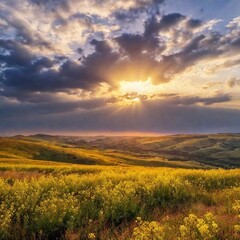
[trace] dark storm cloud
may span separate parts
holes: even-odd
[[[178,13],[171,13],[173,14],[164,15],[159,21],[155,16],[146,21],[145,26],[145,30],[143,34],[123,34],[115,39],[126,55],[136,59],[142,59],[144,64],[151,63],[153,72],[156,70],[160,73],[153,79],[153,82],[158,83],[170,81],[173,76],[184,71],[198,62],[204,59],[214,58],[229,51],[232,45],[227,43],[222,38],[223,36],[217,32],[212,32],[196,35],[198,36],[193,35],[192,30],[202,27],[203,23],[201,20],[188,18]],[[153,56],[159,56],[166,48],[166,42],[159,38],[159,34],[160,34],[166,31],[173,31],[174,29],[176,36],[182,34],[186,39],[187,44],[182,46],[180,50],[175,53],[167,55],[162,54],[160,62],[155,60]],[[185,21],[185,28],[177,31],[177,28],[182,21]],[[143,51],[147,52],[143,55]],[[151,75],[150,71],[148,74]]]
[[[186,16],[184,16],[178,13],[170,13],[172,14],[164,15],[163,15],[160,21],[157,20],[155,16],[154,16],[151,18],[146,22],[144,35],[147,36],[151,36],[157,34],[161,31],[167,31],[171,28],[173,28],[180,22],[186,18]]]
[[[147,101],[143,102],[143,107],[141,111],[131,111],[127,108],[115,112],[114,106],[102,109],[94,109],[90,111],[76,111],[64,113],[62,111],[57,114],[41,114],[34,112],[31,113],[27,110],[22,109],[18,111],[12,110],[9,108],[0,108],[0,112],[3,117],[1,120],[0,130],[2,134],[10,132],[5,129],[10,129],[14,132],[23,131],[44,132],[50,131],[63,132],[92,131],[132,131],[170,133],[217,132],[240,132],[240,127],[239,122],[240,114],[239,110],[216,108],[212,108],[189,105],[184,106],[176,105],[161,100],[157,101]],[[11,111],[11,117],[9,113]]]
[[[83,100],[67,101],[62,101],[61,96],[54,96],[48,93],[42,94],[26,94],[25,98],[20,100],[19,102],[13,101],[15,102],[9,101],[3,98],[0,105],[1,111],[5,118],[8,117],[26,116],[39,115],[39,114],[52,115],[59,113],[75,112],[79,109],[87,110],[91,112],[95,109],[99,109],[101,111],[105,111],[107,104],[111,104],[116,102],[120,99],[114,97],[110,98],[100,98]],[[186,106],[193,106],[196,104],[201,103],[206,106],[216,103],[227,102],[231,100],[231,97],[227,95],[217,95],[213,97],[202,98],[195,96],[185,97],[181,97],[177,95],[171,94],[167,95],[162,99],[156,99],[148,100],[148,96],[142,95],[131,94],[127,94],[122,98],[127,99],[132,99],[136,97],[140,98],[144,107],[150,107],[153,111],[153,105],[157,108],[154,110],[161,109],[167,107],[174,108],[178,108]],[[110,105],[107,109],[112,112],[114,106]],[[148,114],[152,114],[149,111]],[[120,115],[122,114],[120,111]],[[207,106],[206,109],[207,112]]]
[[[131,57],[137,56],[141,55],[143,51],[147,51],[148,54],[154,54],[160,49],[159,42],[156,38],[152,38],[151,36],[145,37],[141,35],[125,34],[124,34],[119,37],[115,38],[116,41],[124,52],[126,54]]]
[[[143,9],[141,8],[139,9],[132,9],[131,11],[127,10],[129,11],[123,10],[119,10],[114,13],[114,16],[117,21],[126,22],[130,22],[135,20],[139,17],[139,13],[143,11]]]
[[[35,94],[34,96],[29,96],[29,99],[24,98],[24,102],[11,102],[1,99],[0,108],[1,108],[0,113],[4,115],[3,118],[14,118],[19,116],[19,118],[23,117],[33,116],[37,117],[42,114],[50,116],[56,114],[62,113],[67,114],[70,112],[84,110],[88,110],[88,111],[105,107],[109,103],[113,103],[117,100],[113,98],[106,99],[104,98],[90,99],[84,100],[66,101],[62,101],[60,97],[55,97],[47,95],[44,95],[38,99]],[[42,100],[45,98],[45,101]]]
[[[240,47],[240,37],[236,39],[232,42],[232,46],[237,49],[239,49]]]
[[[6,67],[3,71],[0,81],[2,84],[4,89],[3,93],[6,97],[11,94],[17,96],[19,91],[24,95],[28,92],[49,92],[62,91],[65,89],[75,89],[73,88],[89,89],[105,81],[105,82],[109,79],[104,78],[104,71],[112,64],[118,60],[119,58],[117,54],[112,52],[110,47],[103,41],[92,40],[91,44],[95,47],[95,52],[82,59],[82,63],[71,60],[67,58],[63,58],[64,62],[60,65],[59,69],[54,69],[50,68],[55,64],[58,64],[59,56],[54,61],[46,57],[39,57],[34,55],[26,48],[22,45],[12,40],[1,40],[2,49],[8,50],[10,54],[4,55],[0,55],[0,60],[6,64]]]
[[[205,59],[210,59],[219,56],[225,52],[225,51],[220,48],[221,40],[221,35],[218,33],[212,33],[207,36],[205,35],[200,35],[194,38],[185,46],[178,53],[166,56],[163,57],[162,66],[163,64],[163,72],[172,74],[170,76],[170,77],[177,73],[179,73],[183,71],[197,63],[199,61]]]
[[[175,96],[166,97],[166,101],[168,101],[176,105],[194,105],[200,103],[201,103],[204,105],[211,105],[217,103],[219,103],[228,102],[232,100],[232,98],[230,95],[226,94],[221,94],[211,97],[204,97],[192,96],[182,97],[177,95]]]
[[[45,71],[41,71],[42,66],[40,67],[36,67],[36,64],[33,64],[24,68],[5,69],[4,74],[3,83],[7,90],[12,88],[21,91],[46,92],[53,91],[51,92],[60,91],[66,89],[80,88],[85,89],[89,89],[92,85],[96,85],[104,80],[86,67],[79,64],[70,60],[68,60],[61,66],[59,70],[49,69]]]
[[[25,46],[21,44],[14,40],[10,40],[0,39],[0,51],[1,49],[4,54],[0,54],[0,62],[4,62],[6,65],[11,67],[16,66],[24,66],[29,64],[33,58],[35,56],[30,52],[29,52]],[[5,51],[6,53],[5,55],[4,53]]]
[[[186,17],[181,14],[177,13],[171,13],[173,14],[164,15],[161,19],[159,23],[159,26],[160,30],[167,30],[172,27],[173,27],[181,21],[186,18]]]
[[[187,22],[187,27],[191,29],[192,28],[193,29],[201,27],[203,23],[201,20],[197,19],[189,19]]]
[[[223,53],[225,51],[219,49],[222,43],[221,40],[221,34],[215,32],[209,33],[206,35],[202,34],[195,37],[191,34],[191,29],[198,28],[203,24],[202,21],[194,19],[187,19],[187,17],[177,13],[171,13],[173,14],[164,15],[159,21],[155,16],[146,21],[145,26],[145,30],[143,34],[124,34],[114,39],[119,45],[125,55],[130,57],[131,60],[136,59],[143,65],[151,64],[152,68],[146,75],[151,75],[151,71],[158,72],[158,74],[152,79],[154,83],[158,83],[170,81],[175,74],[179,73],[192,66],[199,61],[206,58],[213,58]],[[166,49],[166,42],[159,38],[159,34],[166,31],[174,30],[184,20],[186,20],[185,28],[181,33],[192,38],[181,50],[176,53],[167,55],[161,55],[162,59],[159,61],[153,57],[158,56]]]
[[[6,96],[13,95],[17,92],[22,92],[23,96],[27,92],[47,92],[66,91],[77,88],[91,90],[103,82],[109,83],[110,85],[115,86],[111,74],[115,75],[119,72],[123,72],[128,68],[132,66],[132,71],[138,72],[138,66],[144,66],[143,74],[146,79],[154,72],[154,76],[151,80],[155,83],[168,82],[176,74],[182,72],[195,64],[199,61],[208,58],[213,58],[225,53],[235,42],[223,41],[221,33],[212,32],[195,36],[192,35],[192,39],[177,52],[169,55],[161,55],[168,45],[164,40],[160,38],[162,32],[176,29],[183,20],[186,21],[185,27],[182,31],[182,34],[192,34],[191,29],[199,27],[202,23],[200,20],[188,18],[178,13],[163,15],[159,20],[155,17],[150,17],[145,23],[145,29],[143,34],[132,34],[124,33],[112,39],[117,43],[118,47],[117,51],[109,45],[107,40],[99,40],[93,39],[89,44],[94,47],[95,51],[85,57],[84,55],[77,61],[73,61],[67,56],[62,56],[62,61],[58,57],[54,57],[37,56],[31,52],[24,42],[19,42],[15,40],[0,39],[0,45],[2,50],[0,54],[0,62],[5,65],[2,71],[0,82],[4,91],[0,91]],[[55,1],[36,1],[37,4],[50,3]],[[38,42],[31,41],[31,44],[38,44]],[[160,61],[155,58],[161,56]],[[142,3],[139,0],[138,4]]]
[[[114,115],[116,99],[108,99],[96,97],[95,99],[68,101],[57,95],[61,93],[67,94],[75,90],[94,91],[102,83],[107,83],[116,90],[117,80],[123,80],[129,73],[129,80],[145,80],[152,76],[153,83],[157,84],[171,81],[176,75],[189,69],[201,61],[221,57],[225,57],[235,53],[240,47],[240,34],[237,23],[224,32],[220,33],[205,27],[208,23],[203,20],[192,18],[177,12],[162,14],[160,12],[164,0],[106,1],[95,0],[86,2],[87,6],[87,12],[80,8],[81,1],[57,0],[29,0],[25,12],[26,16],[18,17],[21,12],[17,1],[6,10],[0,8],[0,32],[0,114],[1,120],[0,129],[35,129],[39,127],[47,130],[53,128],[62,130],[64,125],[67,130],[97,130],[166,131],[201,131],[225,129],[230,131],[240,130],[239,121],[240,114],[238,110],[213,109],[212,104],[231,101],[231,96],[226,94],[209,97],[169,95],[150,101],[147,95],[134,95],[128,94],[118,97],[129,100],[139,96],[143,106],[141,111],[132,113],[126,109]],[[60,45],[55,44],[57,38],[65,37],[72,26],[72,21],[76,22],[76,32],[84,24],[83,30],[79,30],[79,36],[83,36],[83,43],[79,40],[66,38],[69,43]],[[39,20],[38,24],[33,25],[27,11],[32,10],[40,13],[36,17],[43,15],[50,18]],[[240,65],[238,60],[228,60],[216,70],[224,68]],[[227,82],[229,87],[235,87],[239,85],[239,78],[230,78]],[[137,31],[129,30],[127,24],[134,20],[139,20],[136,25]],[[43,28],[47,20],[49,28]],[[11,13],[10,9],[16,8],[16,12]],[[98,11],[88,12],[96,8]],[[10,5],[10,0],[4,2]],[[43,27],[42,32],[37,29]]]

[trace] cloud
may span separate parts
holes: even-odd
[[[231,29],[235,29],[239,27],[240,27],[240,16],[238,17],[237,17],[232,20],[227,24],[227,28]]]
[[[228,87],[233,88],[239,86],[240,86],[240,79],[239,79],[232,77],[229,79],[228,79],[227,83]]]
[[[54,97],[49,95],[45,94],[42,96],[33,95],[28,97],[25,101],[10,101],[2,99],[2,103],[0,105],[1,109],[1,113],[4,114],[4,118],[15,118],[19,115],[19,118],[27,118],[32,117],[36,118],[42,115],[50,116],[57,114],[68,114],[72,112],[92,111],[95,109],[101,109],[105,107],[109,104],[116,102],[116,98],[101,98],[77,100],[68,100],[70,99],[64,101],[58,97],[52,98]],[[44,97],[46,97],[44,102],[43,99]]]
[[[240,65],[240,59],[235,59],[233,60],[228,60],[223,63],[222,67],[224,68],[228,68],[233,66]]]
[[[53,90],[75,88],[90,89],[102,82],[115,85],[111,78],[124,70],[129,65],[134,71],[138,72],[137,65],[145,66],[143,78],[152,77],[153,82],[157,84],[170,81],[175,75],[184,71],[203,59],[216,57],[227,51],[228,45],[237,45],[238,41],[236,37],[230,42],[223,41],[221,33],[211,32],[200,34],[193,32],[197,29],[210,29],[218,20],[213,20],[206,22],[188,17],[179,13],[172,13],[160,16],[152,12],[143,25],[144,29],[143,33],[133,33],[117,32],[111,37],[111,33],[105,36],[104,29],[111,28],[115,24],[113,19],[108,21],[105,17],[91,12],[86,13],[84,9],[107,9],[111,8],[110,15],[122,10],[132,10],[156,4],[160,5],[165,1],[135,0],[122,3],[110,0],[104,1],[83,1],[80,5],[79,1],[31,0],[32,5],[24,6],[23,10],[30,10],[30,19],[37,9],[50,20],[51,37],[44,30],[38,31],[42,24],[33,19],[34,24],[32,25],[14,10],[14,14],[3,14],[3,19],[9,27],[15,29],[15,39],[5,38],[1,40],[2,49],[9,54],[2,54],[1,61],[8,65],[3,71],[5,87],[19,88],[36,91],[45,91],[46,79],[49,79],[49,88]],[[40,70],[30,71],[29,67],[37,58],[42,59],[47,57],[53,66],[44,66],[44,71]],[[32,49],[37,48],[49,48],[48,54],[42,55]],[[77,49],[82,49],[82,62],[77,62]],[[56,63],[56,55],[62,55],[68,60]],[[10,13],[11,10],[5,1],[5,8],[4,13]],[[235,19],[228,27],[232,29],[237,24]],[[68,48],[75,49],[73,60]],[[100,26],[104,26],[101,32],[95,32]],[[47,15],[39,6],[50,11]],[[8,69],[14,65],[13,60],[16,68]],[[17,69],[16,64],[22,67]],[[63,52],[58,52],[61,47]],[[15,80],[17,74],[19,79]],[[20,5],[15,5],[20,9]],[[107,49],[99,49],[104,47]]]
[[[22,91],[24,95],[26,91],[40,92],[53,91],[67,91],[70,89],[79,89],[92,90],[100,84],[104,82],[114,87],[119,80],[128,80],[132,81],[136,79],[146,80],[151,76],[153,83],[157,84],[170,81],[175,75],[184,71],[203,59],[207,59],[214,58],[221,55],[227,51],[228,47],[227,43],[222,43],[222,34],[215,32],[195,35],[191,30],[206,24],[199,20],[189,18],[178,13],[173,13],[161,16],[160,20],[153,16],[145,22],[145,31],[141,34],[137,34],[123,33],[116,37],[109,39],[102,39],[90,38],[87,46],[93,50],[87,55],[83,55],[78,61],[71,59],[69,55],[61,56],[64,60],[60,61],[57,55],[53,56],[43,56],[31,51],[26,43],[15,40],[5,39],[0,40],[3,54],[1,54],[0,59],[5,65],[2,75],[1,83],[4,95],[7,96],[11,93]],[[176,34],[173,29],[177,29],[187,36],[192,35],[192,38],[179,48],[180,49],[167,55],[164,52],[172,40],[161,38],[161,34],[170,31],[171,39]],[[36,4],[48,4],[53,1],[41,2]],[[38,42],[32,41],[31,44],[38,44]],[[141,71],[138,70],[140,65]],[[186,24],[182,24],[184,20]]]
[[[201,27],[203,23],[201,20],[197,19],[189,19],[186,24],[188,28],[193,29]]]
[[[203,89],[210,89],[210,88],[222,85],[222,82],[210,82],[206,83],[203,87]]]
[[[150,36],[154,35],[159,34],[160,31],[167,31],[172,27],[176,27],[182,20],[186,18],[186,17],[178,13],[170,13],[172,14],[163,15],[161,19],[159,20],[154,16],[149,19],[146,23],[145,26],[145,30],[144,35],[146,36]]]
[[[75,62],[68,60],[58,69],[60,70],[50,69],[44,71],[38,70],[41,68],[36,68],[36,64],[31,65],[21,69],[20,68],[10,69],[5,70],[4,75],[4,79],[3,83],[6,88],[6,92],[10,88],[15,88],[16,90],[25,91],[41,92],[48,91],[61,91],[65,89],[72,89],[77,88],[86,89],[90,89],[92,85],[99,84],[105,80],[100,76],[93,72],[91,72],[88,68],[81,65]]]
[[[14,89],[17,91],[43,92],[50,91],[61,91],[65,89],[72,89],[77,88],[86,89],[90,89],[95,86],[108,81],[104,75],[108,67],[118,60],[118,55],[112,52],[110,47],[103,41],[92,40],[91,44],[95,47],[95,52],[82,59],[82,62],[73,61],[67,58],[61,63],[56,59],[52,60],[46,57],[39,57],[34,55],[21,45],[16,42],[8,40],[2,40],[2,46],[11,53],[10,54],[0,56],[0,61],[3,61],[7,65],[2,74],[1,80],[4,90],[4,94],[6,95],[8,91]],[[55,64],[60,64],[58,68],[54,68]]]
[[[211,66],[208,70],[208,72],[212,74],[217,72],[221,70],[230,68],[240,65],[240,59],[234,59],[232,60],[229,56],[227,57],[231,59],[229,59],[225,61],[221,64],[217,64],[212,67]]]
[[[126,55],[133,58],[142,54],[144,51],[149,54],[153,54],[156,52],[155,51],[159,50],[159,43],[156,39],[149,37],[144,37],[140,35],[126,34],[124,34],[116,38],[115,39],[115,40],[119,45]]]
[[[86,121],[89,115],[93,125],[95,117],[105,118],[102,112],[109,113],[115,110],[116,102],[124,99],[133,98],[130,93],[119,97],[118,90],[121,81],[145,81],[150,78],[153,84],[165,86],[180,76],[184,79],[184,73],[194,69],[197,64],[204,62],[207,66],[210,61],[215,59],[219,60],[212,73],[216,73],[222,69],[238,66],[240,62],[236,55],[240,45],[239,17],[235,18],[229,22],[224,30],[215,27],[220,20],[215,18],[208,20],[193,18],[183,13],[167,11],[163,14],[165,0],[133,0],[121,1],[109,0],[103,1],[95,0],[91,1],[65,0],[26,0],[22,1],[10,0],[2,0],[0,5],[0,98],[5,104],[1,110],[0,115],[6,114],[5,119],[17,117],[14,112],[19,114],[23,113],[31,119],[43,114],[43,127],[46,120],[53,121],[55,114],[60,114],[65,117],[64,112],[73,114]],[[148,97],[144,94],[138,96],[144,105],[152,110],[145,113],[153,116],[152,105],[164,113],[167,106],[178,111],[188,112],[190,108],[205,112],[210,111],[210,105],[217,103],[226,103],[232,100],[231,95],[227,93],[214,95],[200,94],[189,92],[189,96],[180,97],[181,89],[172,89],[170,95],[163,97],[157,94],[152,97]],[[237,73],[230,77],[227,83],[230,88],[238,86],[239,82]],[[99,90],[103,85],[107,86],[103,94]],[[209,84],[220,81],[205,79]],[[197,76],[195,90],[200,85]],[[157,129],[156,123],[148,119]],[[116,128],[119,120],[114,119]],[[127,122],[125,128],[131,127]],[[205,108],[197,108],[202,104]],[[151,104],[150,99],[156,99]],[[124,116],[118,116],[124,121]],[[84,128],[90,127],[87,123]],[[146,129],[151,128],[149,124]],[[223,63],[219,65],[221,59]]]
[[[228,102],[232,100],[231,96],[227,94],[220,94],[210,97],[189,96],[181,97],[183,96],[176,96],[169,98],[169,101],[177,105],[194,105],[200,103],[204,105],[211,105],[217,103],[219,103]],[[168,98],[167,99],[168,101]]]
[[[71,12],[71,13],[76,9],[78,9],[81,13],[101,15],[101,16],[106,17],[114,13],[115,11],[120,10],[128,10],[146,7],[150,5],[157,4],[161,4],[165,1],[163,0],[125,0],[123,3],[122,1],[108,0],[101,1],[95,0],[90,1],[86,0],[81,1],[75,0],[70,1],[68,0],[30,0],[32,3],[43,7],[49,11],[53,11],[60,12],[58,11]]]
[[[236,109],[229,109],[204,107],[192,105],[177,105],[160,100],[144,101],[141,110],[130,111],[129,108],[116,109],[114,105],[103,108],[98,108],[86,111],[77,110],[68,112],[63,108],[56,114],[44,114],[39,110],[34,110],[33,106],[29,112],[23,105],[13,108],[9,107],[1,108],[1,112],[2,116],[0,128],[2,134],[13,132],[55,132],[60,133],[65,131],[75,133],[83,131],[131,131],[169,133],[218,132],[239,132],[240,128],[239,121],[240,111]],[[59,108],[53,107],[54,110]]]

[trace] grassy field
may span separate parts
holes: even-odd
[[[161,144],[158,138],[145,138],[129,139],[115,138],[115,144],[119,143],[118,148],[110,147],[111,141],[103,138],[79,139],[66,137],[62,138],[41,136],[30,137],[0,138],[0,239],[85,239],[156,240],[219,240],[223,239],[236,240],[240,239],[240,169],[214,169],[214,165],[207,165],[196,161],[184,160],[171,160],[152,154],[157,150],[138,152],[134,147],[133,141],[153,146]],[[186,150],[187,142],[174,139],[174,143],[179,142],[178,147]],[[123,151],[123,143],[130,147],[132,142],[132,150]],[[209,144],[200,140],[202,148]]]
[[[0,191],[0,239],[179,239],[239,239],[240,177],[240,170],[195,170],[164,168],[155,168],[112,166],[75,166],[59,163],[55,164],[50,162],[46,164],[24,165],[22,169],[16,169],[14,165],[5,163],[6,169],[1,168]]]

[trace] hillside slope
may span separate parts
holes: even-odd
[[[232,168],[236,168],[240,167],[240,134],[234,134],[188,135],[175,135],[155,137],[106,137],[102,136],[90,137],[56,136],[39,134],[30,136],[17,136],[9,138],[0,138],[0,159],[17,159],[21,158],[27,159],[46,160],[59,162],[94,165],[128,165],[151,166],[177,167],[192,168],[209,168],[209,166],[215,167]]]
[[[200,164],[209,165],[217,167],[230,168],[236,168],[240,167],[240,134],[182,134],[178,135],[171,135],[156,137],[105,137],[101,136],[97,137],[63,137],[59,136],[55,137],[46,135],[39,135],[31,136],[35,139],[46,139],[60,143],[69,144],[84,148],[94,148],[106,150],[110,149],[119,152],[130,153],[138,157],[153,158],[159,158],[166,159],[170,161],[190,161],[199,162]]]
[[[210,168],[210,166],[204,165],[194,161],[178,161],[177,159],[173,161],[168,161],[167,159],[160,156],[153,156],[142,154],[138,154],[134,152],[126,151],[119,149],[110,149],[93,146],[93,143],[98,140],[92,138],[91,141],[81,140],[78,138],[71,137],[67,138],[45,136],[45,137],[37,135],[29,137],[18,136],[9,138],[0,138],[0,164],[6,162],[15,164],[18,162],[22,164],[24,160],[26,164],[32,163],[32,160],[44,160],[58,162],[91,165],[132,165],[141,166],[164,167],[200,168]],[[71,144],[69,141],[71,138]]]

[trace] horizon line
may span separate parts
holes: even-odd
[[[19,132],[0,135],[0,137],[7,137],[24,136],[26,137],[38,135],[54,136],[85,137],[157,137],[175,135],[202,135],[223,134],[240,134],[239,132],[186,132],[175,132],[169,133],[149,132],[137,132],[125,131],[119,132],[99,131],[93,132],[95,131],[81,131],[77,133],[75,132],[50,132],[52,131],[47,132],[43,131],[44,132],[38,131],[40,132]]]

